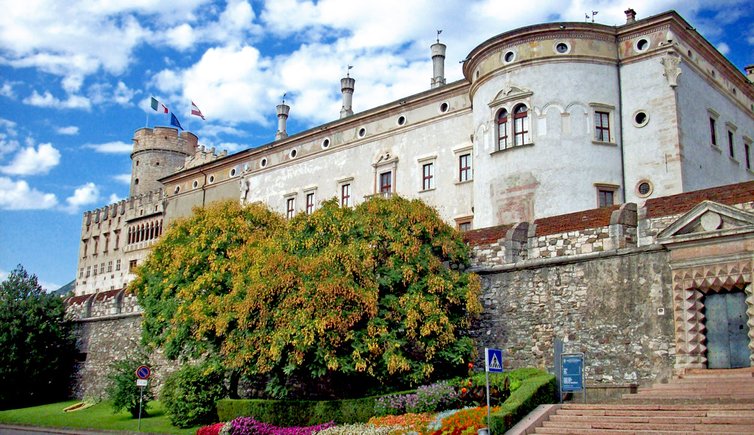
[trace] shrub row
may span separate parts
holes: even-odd
[[[289,426],[310,426],[333,421],[337,424],[345,424],[366,422],[373,416],[376,396],[357,399],[322,401],[245,399],[241,400],[223,399],[217,402],[217,412],[221,421],[230,421],[238,417],[250,416],[259,421],[284,427]]]
[[[539,371],[540,375],[523,380],[520,386],[502,405],[500,410],[491,415],[491,425],[492,433],[503,433],[541,404],[556,403],[557,399],[557,389],[555,377],[556,376]]]

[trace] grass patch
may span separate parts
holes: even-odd
[[[80,402],[74,400],[26,408],[0,411],[0,423],[5,424],[41,426],[71,429],[86,429],[127,431],[136,432],[138,427],[138,419],[133,419],[127,411],[113,414],[110,401],[103,401],[83,410],[65,413],[62,409]],[[183,429],[174,428],[170,423],[163,407],[157,400],[149,403],[149,417],[142,418],[141,425],[141,431],[151,433],[184,435],[195,434],[198,427]]]

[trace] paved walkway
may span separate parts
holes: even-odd
[[[47,427],[17,426],[19,425],[0,425],[0,435],[48,435],[52,434],[67,435],[161,435],[147,432],[119,431],[103,431],[72,429],[66,429]]]

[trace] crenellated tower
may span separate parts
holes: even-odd
[[[179,168],[183,166],[186,158],[195,154],[198,144],[198,138],[195,134],[188,132],[183,132],[179,134],[177,128],[167,127],[156,127],[152,128],[143,128],[136,131],[133,139],[133,151],[131,155],[132,165],[130,191],[129,196],[133,197],[145,193],[163,188],[158,180],[174,173]]]

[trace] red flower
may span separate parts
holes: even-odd
[[[468,364],[468,368],[471,369],[473,369],[473,365],[474,366],[473,362],[469,362]]]
[[[461,390],[462,395],[463,394],[466,394],[467,390],[464,386]]]

